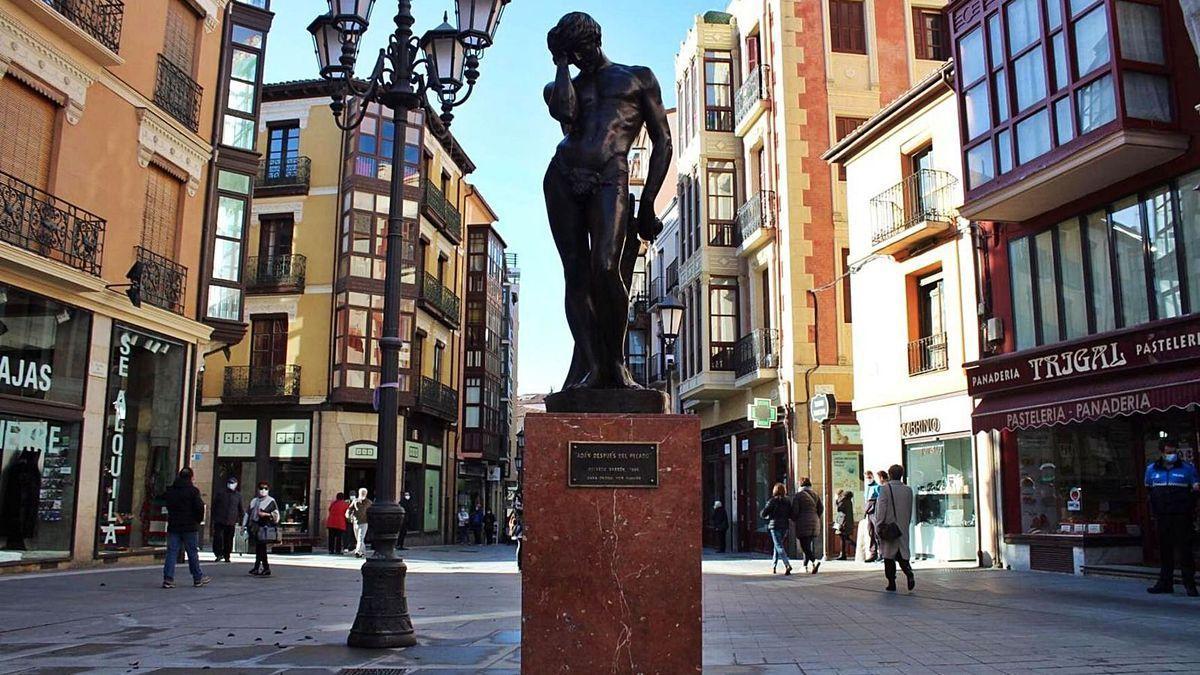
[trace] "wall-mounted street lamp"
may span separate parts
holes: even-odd
[[[333,85],[331,106],[338,128],[349,131],[360,125],[370,104],[377,103],[391,110],[397,134],[392,157],[393,167],[403,167],[405,144],[402,129],[407,126],[409,113],[424,106],[431,94],[440,103],[442,121],[449,125],[452,109],[464,103],[473,91],[482,54],[492,44],[503,10],[511,0],[456,0],[457,28],[446,21],[417,40],[413,33],[412,0],[398,0],[393,32],[379,53],[370,77],[364,81],[353,77],[362,37],[366,31],[375,0],[327,0],[329,11],[312,22],[308,30],[312,35],[321,78]],[[406,566],[395,552],[400,526],[407,514],[396,501],[399,394],[400,315],[403,239],[404,171],[392,171],[386,236],[385,285],[380,387],[375,396],[378,403],[378,461],[375,500],[368,512],[368,531],[374,554],[362,566],[363,585],[359,608],[347,642],[353,647],[384,648],[412,646],[416,641],[404,594]]]

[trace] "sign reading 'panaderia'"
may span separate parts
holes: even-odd
[[[973,395],[992,393],[1033,385],[1070,380],[1092,375],[1129,370],[1150,365],[1200,357],[1200,319],[1192,317],[1147,329],[1103,336],[1090,341],[986,359],[967,368],[969,393]]]
[[[571,442],[569,446],[568,469],[568,483],[570,487],[643,488],[658,488],[658,443],[651,443]]]

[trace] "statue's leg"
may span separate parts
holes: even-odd
[[[543,185],[550,229],[563,265],[565,286],[565,313],[575,344],[572,366],[563,389],[583,386],[597,370],[598,359],[593,348],[593,336],[597,325],[596,311],[589,288],[590,268],[588,233],[585,215],[573,196],[568,179],[552,165],[546,174]]]
[[[602,185],[593,196],[588,212],[591,237],[591,285],[594,296],[597,319],[596,344],[595,350],[601,369],[598,384],[608,387],[638,387],[624,365],[624,342],[627,330],[629,295],[622,277],[622,260],[626,245],[627,215],[627,186],[622,185]]]

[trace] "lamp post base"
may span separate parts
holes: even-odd
[[[368,532],[374,553],[362,566],[363,589],[357,614],[347,644],[352,647],[373,649],[410,647],[417,643],[408,609],[405,591],[406,564],[394,554],[401,523],[405,517],[405,510],[396,502],[379,502],[372,505],[368,512]]]

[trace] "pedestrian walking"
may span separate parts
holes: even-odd
[[[869,547],[865,562],[871,563],[879,560],[878,536],[876,531],[873,517],[876,511],[878,498],[881,486],[877,481],[887,482],[887,476],[886,471],[881,470],[877,478],[870,470],[865,475],[867,481],[865,492],[865,519],[868,531]]]
[[[459,544],[468,544],[470,515],[465,505],[461,505],[456,517],[457,527],[457,534],[456,539]]]
[[[405,491],[400,504],[403,509],[405,514],[401,521],[401,526],[398,538],[398,550],[406,550],[405,542],[410,523],[415,523],[417,517],[416,506],[409,491]]]
[[[795,537],[804,556],[804,567],[806,572],[817,574],[820,566],[820,562],[815,553],[815,540],[821,529],[823,510],[823,504],[819,496],[813,489],[811,480],[807,477],[803,477],[800,483],[800,489],[793,495],[791,503],[791,514],[795,524]]]
[[[895,577],[897,564],[906,575],[908,591],[915,589],[915,578],[910,563],[911,555],[909,541],[909,534],[913,504],[913,490],[903,483],[904,469],[899,465],[893,465],[886,471],[887,481],[881,485],[875,512],[872,517],[879,540],[878,545],[879,555],[883,558],[888,591],[896,591]]]
[[[840,538],[840,553],[837,560],[847,560],[847,553],[853,545],[855,533],[855,527],[853,501],[853,492],[848,490],[839,490],[835,502],[835,509],[834,528]]]
[[[355,557],[360,558],[364,557],[366,553],[366,538],[368,527],[368,511],[373,502],[368,498],[368,489],[360,486],[356,497],[349,507],[348,514],[352,523],[356,537],[356,545],[354,551]]]
[[[514,508],[510,510],[506,525],[507,543],[513,545],[517,544],[516,536],[517,534],[516,529],[518,517],[517,516],[517,509]]]
[[[728,514],[720,500],[714,502],[711,518],[711,527],[716,530],[718,539],[717,548],[718,552],[722,553],[726,552],[726,538],[730,523]]]
[[[760,517],[768,521],[768,526],[773,546],[773,559],[772,574],[777,573],[778,564],[781,560],[785,567],[785,575],[791,575],[792,567],[787,555],[785,547],[789,525],[792,513],[791,504],[786,495],[786,488],[783,483],[776,483],[773,488],[771,497],[760,513]]]
[[[278,523],[280,519],[280,511],[277,503],[269,492],[269,484],[263,480],[257,484],[257,496],[251,500],[246,513],[244,523],[250,530],[250,537],[255,545],[255,563],[249,574],[254,576],[267,577],[271,576],[268,557],[268,546],[278,540]]]
[[[335,498],[329,505],[327,520],[328,540],[328,552],[332,555],[341,555],[344,549],[347,524],[347,516],[348,506],[344,492],[338,492]]]
[[[523,513],[519,510],[515,510],[513,516],[512,538],[516,543],[516,559],[518,570],[521,573],[523,561],[522,558],[523,547],[526,536],[523,521]]]
[[[1182,460],[1178,454],[1178,442],[1172,438],[1164,438],[1159,443],[1160,457],[1148,465],[1145,474],[1145,484],[1148,490],[1150,505],[1158,538],[1160,562],[1159,578],[1156,584],[1147,589],[1152,594],[1172,593],[1174,588],[1175,557],[1178,559],[1182,583],[1189,597],[1200,596],[1196,585],[1192,545],[1193,523],[1200,483],[1200,477],[1195,466]]]
[[[174,588],[174,572],[181,549],[185,551],[190,572],[195,586],[200,587],[209,583],[211,579],[203,574],[200,564],[198,546],[199,529],[204,517],[204,505],[199,491],[193,483],[193,470],[189,467],[185,467],[179,471],[175,481],[167,488],[164,500],[168,511],[167,552],[164,563],[162,588],[167,589]]]
[[[475,509],[471,514],[469,521],[474,544],[479,546],[482,542],[483,520],[484,514],[482,505],[477,505]]]
[[[490,508],[487,508],[483,517],[483,526],[486,544],[491,545],[496,543],[496,526],[497,520],[495,515]]]
[[[231,475],[223,486],[219,487],[214,491],[212,511],[212,531],[214,560],[229,562],[233,547],[236,526],[240,523],[243,511],[242,496],[238,489],[238,479]]]

